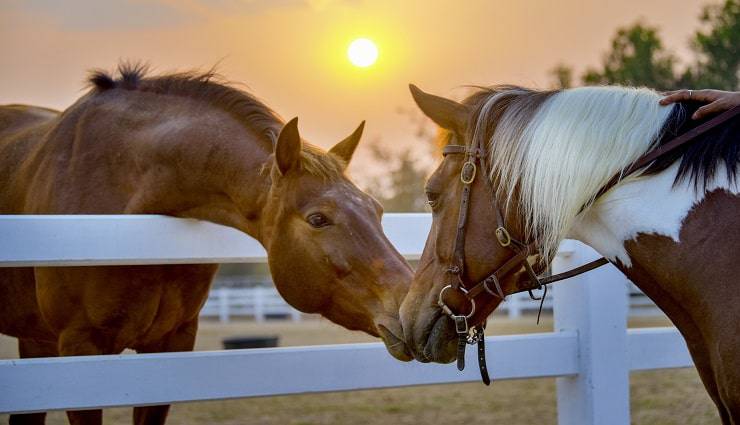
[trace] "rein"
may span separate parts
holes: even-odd
[[[450,144],[443,149],[443,155],[465,155],[465,161],[461,169],[460,178],[463,185],[457,224],[452,260],[446,271],[453,277],[450,283],[442,288],[438,297],[438,305],[454,322],[458,338],[457,367],[462,371],[465,366],[464,351],[468,344],[478,344],[478,360],[482,380],[486,386],[490,384],[485,357],[484,334],[484,324],[470,328],[467,321],[474,315],[476,308],[475,298],[484,292],[505,301],[506,296],[527,291],[531,298],[540,301],[540,314],[547,291],[546,285],[576,276],[607,264],[609,261],[603,257],[562,273],[541,277],[536,274],[526,258],[538,252],[536,242],[525,243],[511,236],[505,225],[504,218],[500,209],[495,207],[497,222],[495,234],[500,246],[513,251],[513,255],[500,266],[481,280],[471,285],[466,285],[463,280],[465,259],[464,248],[466,224],[469,211],[471,188],[477,174],[478,166],[483,170],[487,170],[484,142],[480,139],[477,146]],[[597,193],[594,200],[600,197],[626,177],[649,165],[654,161],[690,142],[700,135],[740,114],[740,105],[725,112],[644,155],[624,170],[614,175]],[[444,301],[444,293],[449,290],[461,292],[470,305],[470,311],[466,313],[454,313]],[[530,279],[526,284],[508,292],[503,290],[500,282],[505,276],[522,267],[524,268]],[[534,296],[532,290],[544,289],[541,297]]]

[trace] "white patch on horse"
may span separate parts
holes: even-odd
[[[658,103],[659,95],[651,90],[617,87],[582,87],[556,93],[544,102],[531,120],[528,115],[510,105],[493,134],[486,142],[489,148],[490,166],[490,177],[499,181],[497,196],[507,200],[507,207],[516,198],[524,220],[525,238],[537,240],[545,261],[551,260],[564,236],[573,226],[575,218],[583,206],[591,203],[593,197],[616,173],[620,172],[648,151],[658,138],[664,122],[670,115],[673,107],[663,107]],[[490,111],[505,93],[493,94],[484,107],[476,124],[476,137],[489,137],[484,129],[489,127]]]
[[[617,259],[627,267],[631,267],[632,262],[625,248],[625,243],[636,238],[640,234],[666,235],[678,243],[683,222],[695,205],[701,202],[708,193],[717,189],[723,189],[732,194],[740,195],[740,186],[728,180],[725,165],[718,165],[714,178],[703,191],[696,191],[687,178],[674,188],[673,184],[678,168],[678,161],[670,167],[657,175],[627,179],[611,190],[580,216],[568,236],[588,244],[601,254],[612,261]]]

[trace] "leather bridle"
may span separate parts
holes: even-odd
[[[504,301],[508,295],[527,291],[533,299],[544,301],[547,289],[547,284],[567,279],[607,264],[608,260],[601,258],[565,272],[545,277],[537,276],[527,258],[539,252],[536,241],[524,242],[512,236],[507,229],[501,209],[495,208],[497,223],[495,234],[499,245],[512,251],[511,257],[481,280],[470,285],[464,282],[465,254],[464,250],[466,225],[469,212],[472,186],[479,169],[488,170],[486,163],[486,150],[480,137],[476,146],[450,144],[444,147],[442,155],[464,155],[464,160],[459,177],[463,185],[453,250],[453,259],[445,272],[453,277],[449,283],[441,289],[438,298],[438,304],[442,311],[453,320],[458,337],[457,365],[459,370],[464,370],[464,354],[466,345],[477,343],[479,365],[483,382],[487,385],[490,383],[485,362],[485,354],[483,324],[470,329],[468,321],[476,311],[475,297],[485,293]],[[594,199],[604,194],[624,178],[649,165],[659,158],[691,141],[703,133],[740,114],[740,105],[710,120],[646,154],[626,169],[612,177],[605,186],[600,189]],[[456,313],[444,302],[444,294],[449,290],[460,292],[470,304],[470,311],[466,313]],[[523,267],[530,278],[527,282],[508,292],[503,290],[500,282],[508,274]],[[531,291],[545,288],[541,298],[535,297]],[[494,194],[490,181],[486,177],[485,181]]]

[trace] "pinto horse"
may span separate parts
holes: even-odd
[[[449,362],[455,359],[458,336],[450,316],[468,316],[468,326],[481,325],[506,295],[530,286],[532,275],[544,271],[564,238],[577,239],[592,246],[630,278],[666,313],[683,335],[702,380],[725,424],[740,424],[740,226],[737,166],[740,155],[740,120],[737,116],[631,175],[612,180],[648,152],[699,124],[688,118],[699,104],[659,106],[659,95],[651,90],[616,87],[588,87],[557,91],[537,91],[508,85],[478,90],[461,103],[428,94],[411,85],[412,95],[422,111],[444,130],[440,141],[446,156],[427,182],[426,190],[433,213],[432,227],[412,285],[400,311],[406,343],[419,361]],[[468,213],[459,239],[459,213],[464,207]],[[473,296],[474,282],[487,282],[485,288]],[[493,270],[501,270],[495,277],[487,280]]]
[[[318,313],[344,327],[381,337],[393,356],[403,361],[412,359],[403,342],[398,310],[412,276],[410,267],[382,233],[380,205],[351,182],[343,173],[360,139],[363,125],[327,152],[301,141],[295,118],[285,125],[269,108],[249,94],[219,82],[214,75],[192,73],[147,77],[140,67],[121,66],[119,79],[98,71],[91,76],[92,89],[64,112],[29,106],[0,107],[0,214],[159,214],[200,219],[236,228],[257,239],[265,247],[275,285],[287,302],[303,312]],[[111,354],[130,348],[142,353],[193,350],[199,311],[206,299],[217,265],[161,265],[157,266],[13,268],[0,269],[0,332],[18,338],[21,358],[36,357]],[[135,424],[164,424],[169,406],[135,407]],[[100,424],[102,410],[67,412],[72,424]],[[44,413],[12,416],[10,423],[44,423]]]

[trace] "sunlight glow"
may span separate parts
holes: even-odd
[[[358,38],[350,43],[347,52],[348,60],[354,65],[362,68],[370,66],[376,62],[378,55],[378,50],[375,44],[372,40],[365,38]]]

